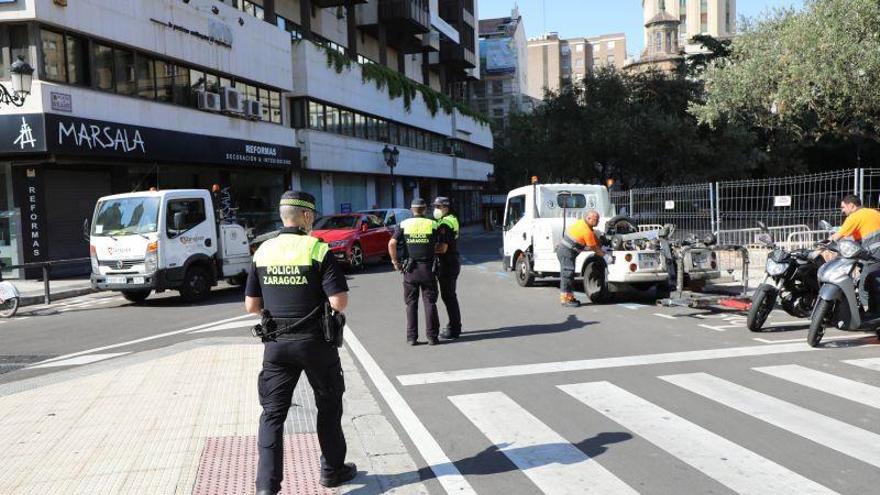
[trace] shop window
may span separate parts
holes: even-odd
[[[87,86],[90,84],[89,78],[88,61],[88,41],[80,37],[67,34],[65,35],[66,51],[67,56],[66,63],[68,82],[72,84]]]
[[[129,51],[118,49],[114,49],[114,60],[116,91],[121,94],[130,95],[135,95],[137,92],[137,82],[135,72],[134,54]]]
[[[206,220],[205,205],[202,199],[169,200],[167,207],[166,230],[169,237],[175,237],[197,226]],[[176,229],[174,223],[174,218],[177,213],[183,213],[184,219],[183,224],[179,226],[181,229]]]
[[[45,79],[54,81],[63,82],[67,82],[67,75],[65,61],[64,42],[64,38],[63,34],[43,29],[40,34],[41,36],[41,46],[43,61],[43,68],[41,76]]]
[[[95,85],[98,89],[110,91],[114,89],[113,80],[113,49],[108,46],[95,43],[94,48],[95,76]]]
[[[281,96],[280,92],[274,91],[270,92],[271,114],[271,119],[272,123],[281,124],[282,122]]]
[[[309,128],[317,130],[325,130],[325,124],[324,105],[314,102],[309,102]]]
[[[262,111],[261,120],[266,121],[266,122],[271,121],[271,103],[269,99],[269,93],[268,89],[259,88],[258,92],[259,100],[262,104]]]
[[[143,98],[152,99],[156,99],[155,64],[153,60],[147,57],[142,56],[138,56],[136,61],[137,69],[137,79],[138,95]]]

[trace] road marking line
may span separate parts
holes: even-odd
[[[826,416],[796,405],[770,396],[705,373],[695,373],[678,375],[660,376],[663,380],[763,421],[816,443],[880,468],[880,435]]]
[[[872,407],[880,409],[880,388],[870,385],[797,365],[779,365],[766,367],[752,368],[757,371],[829,394]]]
[[[187,333],[191,331],[245,318],[252,317],[250,314],[246,314],[226,319],[199,325],[181,330],[172,331],[128,341],[95,348],[68,354],[36,363],[40,364],[68,359],[74,357],[126,346],[177,335]]]
[[[661,313],[653,313],[653,315],[663,318],[674,320],[675,320],[678,318],[674,316]]]
[[[843,360],[844,363],[868,369],[875,371],[880,371],[880,358],[867,358],[865,359]]]
[[[591,370],[644,365],[671,363],[728,358],[779,354],[797,352],[812,352],[818,350],[808,346],[805,341],[800,343],[771,346],[766,345],[677,352],[592,359],[588,360],[564,361],[482,368],[411,374],[397,376],[398,381],[405,386],[464,381],[550,373]]]
[[[646,307],[646,305],[644,305],[636,303],[621,303],[617,304],[617,306],[622,307],[629,310],[637,310]]]
[[[410,407],[391,381],[385,374],[356,336],[350,327],[346,325],[347,331],[344,335],[344,339],[352,353],[360,363],[385,401],[440,483],[447,493],[461,495],[476,495],[476,492],[444,452],[438,443]]]
[[[714,326],[702,324],[698,324],[697,326],[704,328],[713,330],[719,332],[725,332],[727,329],[727,327],[718,326]]]
[[[509,459],[545,494],[572,494],[593,493],[636,494],[634,490],[515,402],[501,391],[448,397],[455,406]]]
[[[834,492],[747,449],[608,382],[559,385],[561,390],[653,444],[734,491],[741,494],[830,494]]]
[[[807,340],[803,338],[789,339],[782,339],[778,340],[759,338],[752,338],[754,340],[765,343],[783,343],[804,342]],[[855,337],[851,336],[847,336],[825,337],[821,340],[824,342],[830,341],[849,340],[861,340],[870,335],[871,334],[866,334]]]
[[[237,321],[223,324],[189,332],[192,334],[216,332],[221,331],[238,328],[252,326],[257,324],[261,322],[261,319],[255,318],[256,319],[249,320]]]
[[[59,361],[47,362],[30,366],[27,369],[44,368],[59,367],[81,365],[88,364],[128,354],[130,352],[123,352],[119,353],[93,354],[80,356]]]

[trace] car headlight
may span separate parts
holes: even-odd
[[[149,244],[146,251],[144,263],[144,268],[146,273],[151,273],[155,272],[158,268],[159,263],[158,260],[158,241],[154,241]]]
[[[780,263],[768,258],[766,264],[766,269],[767,273],[771,276],[778,276],[782,274],[786,271],[788,267],[788,263]]]
[[[341,247],[344,247],[348,242],[347,240],[340,240],[336,241],[333,241],[327,244],[330,249]]]
[[[838,243],[838,248],[839,252],[843,257],[847,258],[851,258],[855,256],[859,253],[861,249],[861,245],[854,241],[846,239],[847,240],[840,240]]]

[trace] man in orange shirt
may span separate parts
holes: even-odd
[[[855,195],[848,195],[842,199],[840,207],[846,219],[838,231],[830,237],[830,241],[836,241],[848,237],[860,242],[865,250],[871,253],[874,258],[880,260],[880,212],[872,208],[864,208],[859,197]],[[875,272],[865,283],[868,294],[869,313],[876,314],[880,311],[880,283],[876,277],[880,276],[880,272]]]
[[[602,249],[592,228],[598,225],[600,215],[594,210],[589,210],[584,214],[583,218],[577,221],[564,232],[562,239],[556,249],[557,256],[560,262],[561,273],[560,288],[560,303],[565,307],[578,307],[581,303],[574,296],[572,289],[574,279],[575,261],[579,253],[588,249],[592,250],[597,256],[603,257],[605,253]]]

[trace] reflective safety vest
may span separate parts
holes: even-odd
[[[454,234],[454,238],[456,241],[459,237],[460,229],[459,221],[455,215],[450,214],[441,218],[440,223],[447,226],[451,229]]]
[[[307,316],[319,305],[324,303],[328,297],[324,294],[322,284],[321,265],[329,250],[328,245],[311,236],[291,233],[282,233],[276,237],[265,242],[255,252],[253,259],[262,291],[263,305],[275,318],[301,318]]]
[[[436,231],[438,227],[438,223],[433,220],[423,217],[414,217],[405,220],[399,224],[403,235],[405,245],[410,258],[416,261],[432,261],[435,255],[436,237]]]
[[[448,239],[444,239],[448,247],[447,252],[441,257],[445,260],[458,257],[457,240],[459,239],[460,231],[459,221],[455,215],[450,214],[441,218],[440,225],[446,227],[451,231],[451,235]]]

